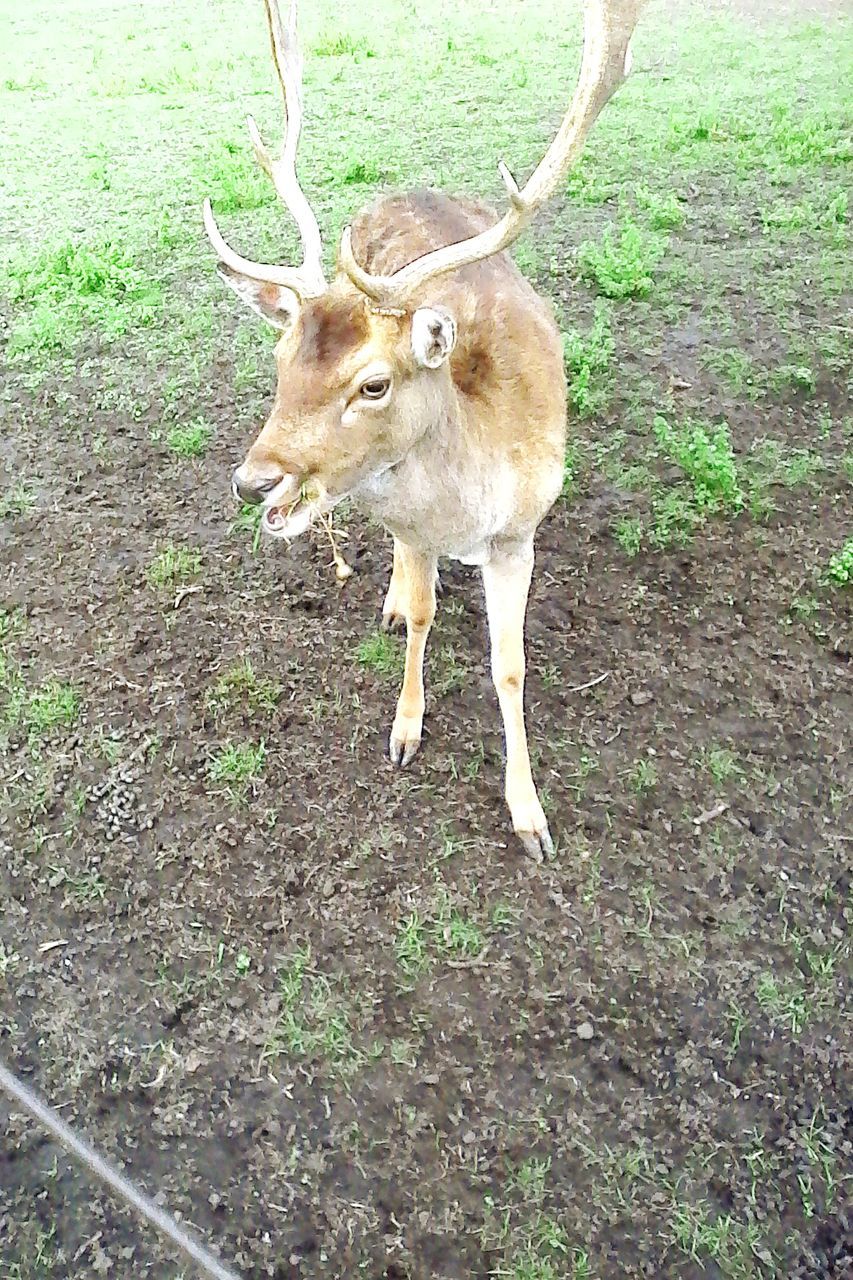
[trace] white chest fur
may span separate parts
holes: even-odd
[[[473,457],[451,467],[441,458],[430,459],[411,454],[398,465],[364,482],[353,495],[360,506],[384,524],[399,539],[422,550],[470,564],[481,565],[489,560],[492,540],[503,532],[511,519],[516,505],[516,479],[508,463],[485,465]]]

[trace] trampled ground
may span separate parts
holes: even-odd
[[[387,535],[348,512],[346,553],[357,572],[338,589],[323,541],[257,546],[250,516],[232,508],[227,478],[262,419],[273,383],[270,338],[218,285],[200,229],[199,201],[209,191],[228,233],[254,255],[286,258],[294,242],[241,133],[246,108],[273,134],[279,119],[258,4],[7,3],[11,31],[0,92],[11,134],[4,160],[4,370],[0,453],[0,1055],[249,1277],[650,1278],[849,1277],[853,1247],[850,1018],[853,425],[849,404],[851,25],[838,6],[652,6],[636,42],[637,75],[603,116],[585,159],[517,258],[559,310],[573,391],[565,494],[541,532],[529,621],[528,721],[557,856],[534,865],[513,842],[501,801],[501,733],[486,660],[484,608],[476,575],[451,565],[429,656],[428,740],[410,772],[398,776],[384,757],[403,649],[376,629],[390,555]],[[571,87],[580,42],[577,11],[537,0],[429,9],[303,1],[307,118],[302,174],[330,243],[347,214],[383,186],[432,184],[499,197],[494,161],[504,155],[521,177],[542,153]],[[5,1102],[0,1101],[0,1276],[177,1280],[181,1266]]]

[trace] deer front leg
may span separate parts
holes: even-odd
[[[528,853],[537,857],[553,853],[553,846],[544,813],[534,785],[528,752],[523,703],[525,670],[524,627],[527,600],[533,565],[532,543],[515,553],[499,555],[482,568],[490,635],[492,672],[504,724],[506,751],[506,770],[505,793],[515,831]]]
[[[403,545],[394,537],[393,550],[393,563],[391,576],[382,611],[382,630],[387,631],[395,630],[405,622],[406,580]]]
[[[420,746],[425,705],[423,667],[427,638],[435,615],[436,605],[435,585],[437,564],[436,558],[418,551],[395,539],[395,575],[399,564],[405,585],[404,602],[407,636],[404,678],[390,739],[389,752],[392,763],[404,768],[412,759]]]

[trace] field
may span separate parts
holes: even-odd
[[[272,335],[217,281],[199,210],[209,193],[228,238],[252,257],[292,260],[293,228],[252,159],[242,122],[249,109],[272,139],[281,123],[260,3],[0,2],[6,31],[0,86],[4,122],[0,534],[0,1054],[133,1176],[203,1234],[246,1278],[849,1280],[853,1263],[853,1055],[850,923],[853,918],[853,429],[849,328],[852,21],[844,4],[652,2],[634,44],[637,73],[604,113],[581,163],[515,256],[556,308],[564,335],[571,401],[565,492],[541,531],[529,622],[528,729],[557,854],[536,864],[514,842],[501,801],[502,735],[488,668],[482,588],[474,571],[449,564],[428,660],[427,739],[417,762],[399,775],[384,755],[402,664],[402,641],[378,628],[391,540],[352,510],[340,520],[353,577],[339,588],[321,535],[290,546],[258,540],[251,510],[233,506],[228,477],[262,422],[273,388]],[[300,169],[331,250],[349,214],[383,188],[434,185],[500,200],[499,157],[522,179],[539,158],[568,100],[580,48],[579,6],[539,0],[432,6],[302,0],[307,122]],[[170,1252],[0,1098],[0,1279],[191,1280]]]

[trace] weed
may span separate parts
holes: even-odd
[[[770,374],[769,383],[776,392],[781,392],[789,388],[800,391],[812,396],[816,391],[817,383],[816,375],[811,365],[788,363],[781,365]]]
[[[683,227],[686,219],[684,206],[673,191],[661,195],[642,185],[635,187],[635,197],[639,208],[645,212],[650,227],[654,230],[675,230]]]
[[[270,714],[275,710],[282,693],[281,685],[257,675],[250,660],[246,658],[238,662],[222,674],[207,692],[205,703],[208,709],[215,714],[230,710],[244,702],[250,711]]]
[[[230,743],[223,746],[211,760],[209,766],[209,776],[214,783],[226,783],[231,788],[243,790],[262,773],[266,755],[264,742],[256,743]]]
[[[202,456],[205,452],[213,432],[213,428],[200,416],[188,423],[182,424],[176,424],[169,428],[166,434],[166,440],[170,449],[180,457],[188,458]]]
[[[613,528],[613,533],[616,540],[629,557],[635,557],[641,550],[643,539],[643,526],[641,521],[634,517],[623,517],[618,520]]]
[[[841,586],[849,586],[853,581],[853,538],[849,538],[844,544],[841,550],[830,557],[824,573],[825,581],[830,584]]]
[[[0,520],[27,514],[32,510],[35,504],[35,498],[31,491],[21,482],[17,482],[12,488],[0,496]]]
[[[359,643],[356,652],[357,661],[365,668],[383,676],[402,676],[405,658],[405,654],[401,647],[392,637],[381,631],[373,631]]]
[[[168,543],[155,557],[148,567],[145,575],[148,585],[154,588],[170,587],[192,579],[200,573],[202,565],[201,553],[196,550]]]
[[[651,517],[646,533],[649,544],[660,551],[674,545],[686,545],[701,523],[703,518],[691,496],[674,489],[654,498],[652,505]]]
[[[564,359],[567,372],[569,400],[580,418],[587,418],[603,411],[609,398],[611,381],[609,374],[614,348],[610,312],[602,302],[596,306],[593,323],[586,335],[574,329],[563,335]]]
[[[721,785],[732,777],[743,776],[743,770],[737,761],[735,754],[727,748],[715,747],[707,750],[705,754],[705,765],[717,784]]]
[[[619,230],[609,227],[604,231],[600,242],[584,241],[578,249],[578,263],[582,278],[597,288],[604,296],[615,299],[647,296],[653,288],[653,272],[663,256],[666,245],[660,237],[644,231],[632,219],[626,219]]]
[[[657,768],[652,760],[645,758],[636,760],[630,775],[631,787],[640,794],[647,792],[655,788],[659,781]]]
[[[744,506],[744,495],[740,483],[728,427],[724,422],[715,427],[691,420],[672,428],[662,416],[654,418],[653,429],[656,439],[667,455],[681,467],[693,486],[693,500],[700,511],[739,510]]]

